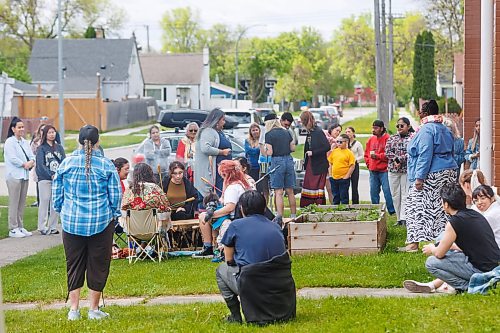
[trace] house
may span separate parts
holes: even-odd
[[[108,101],[119,101],[131,98],[139,98],[143,96],[144,82],[139,61],[135,38],[130,39],[63,39],[63,48],[64,93],[72,95],[89,95],[89,98],[94,98],[99,90],[103,100]],[[54,39],[41,39],[35,41],[28,67],[33,83],[50,92],[57,92],[58,88],[58,41]]]
[[[212,99],[220,98],[223,99],[234,99],[235,92],[235,88],[216,82],[211,82],[210,87],[210,95]],[[238,92],[238,99],[242,99],[242,96],[246,95],[246,91],[240,90]]]
[[[490,184],[500,188],[500,20],[500,0],[466,0],[464,4],[464,73],[463,77],[464,97],[463,101],[464,117],[464,138],[467,142],[473,135],[476,121],[480,119],[480,167]]]
[[[141,66],[144,77],[145,86],[144,95],[151,97],[162,103],[174,108],[208,109],[210,96],[210,80],[209,53],[208,48],[205,48],[202,54],[189,53],[183,54],[145,54],[140,57]]]
[[[453,81],[453,85],[454,95],[459,105],[463,108],[464,88],[463,90],[464,67],[464,53],[458,53],[454,55]]]
[[[438,72],[437,75],[436,84],[436,88],[437,96],[447,98],[455,98],[453,86],[453,78],[451,73],[443,72]]]

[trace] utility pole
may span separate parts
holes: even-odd
[[[386,19],[385,0],[381,0],[381,25],[382,23],[381,32],[381,65],[382,63],[381,72],[381,94],[383,95],[382,104],[382,117],[381,119],[387,127],[389,122],[388,107],[389,100],[388,95],[387,72],[387,44]]]
[[[61,7],[61,0],[58,0],[58,14],[57,18],[58,24],[58,91],[59,99],[58,97],[59,117],[59,129],[61,144],[64,148],[65,134],[64,109],[64,96],[63,73],[63,40],[62,36]]]
[[[394,40],[393,31],[393,27],[392,4],[392,0],[389,0],[389,15],[388,19],[389,27],[389,46],[388,44],[389,49],[388,72],[388,76],[387,93],[389,105],[389,120],[393,119],[395,107],[396,100],[395,102],[394,85],[394,63],[393,44]]]
[[[150,40],[149,29],[149,25],[145,25],[144,27],[146,28],[147,38],[147,52],[150,53]]]
[[[383,119],[383,99],[384,99],[382,86],[383,82],[382,69],[382,58],[383,56],[381,44],[380,25],[380,9],[379,0],[374,0],[374,15],[375,35],[376,57],[376,74],[377,96],[377,119]]]

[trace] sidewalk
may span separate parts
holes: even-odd
[[[433,293],[435,294],[411,293],[402,288],[381,289],[375,288],[304,288],[297,290],[297,298],[310,299],[319,299],[329,297],[401,297],[408,298],[441,296],[446,294]],[[144,305],[150,306],[161,305],[225,302],[220,294],[204,294],[202,295],[164,296],[160,296],[152,298],[146,297],[114,298],[105,298],[105,305],[125,306]],[[65,308],[69,305],[63,302],[43,303],[3,303],[3,310],[22,310],[39,309],[44,310]],[[81,307],[89,307],[88,300],[80,300]]]

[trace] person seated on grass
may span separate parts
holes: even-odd
[[[285,247],[285,241],[280,227],[265,217],[266,203],[265,197],[257,191],[250,190],[242,194],[239,203],[243,217],[230,224],[221,241],[224,247],[227,262],[220,264],[216,271],[216,279],[219,290],[231,312],[226,321],[242,323],[242,317],[240,311],[240,299],[246,321],[261,324],[277,321],[287,320],[295,317],[295,286],[291,272],[291,262]]]
[[[240,197],[245,191],[251,189],[243,172],[239,162],[231,160],[223,160],[219,166],[218,171],[223,179],[223,186],[221,199],[223,207],[215,211],[210,220],[206,218],[206,212],[199,214],[199,225],[203,240],[203,250],[193,256],[195,257],[212,257],[214,253],[213,244],[213,237],[222,236],[234,217],[236,206]],[[227,216],[229,218],[220,218]]]
[[[152,169],[147,163],[138,163],[134,168],[131,186],[124,191],[122,202],[122,210],[140,210],[157,209],[157,213],[158,218],[161,222],[163,227],[167,225],[169,221],[168,213],[170,204],[165,193],[162,190],[155,182],[155,177]]]
[[[459,293],[467,290],[471,276],[475,273],[488,272],[497,267],[500,260],[500,250],[497,244],[492,230],[485,217],[476,211],[466,208],[466,194],[459,184],[445,184],[440,193],[444,210],[450,217],[441,240],[436,244],[429,244],[424,246],[422,251],[429,257],[425,264],[428,271],[438,279],[427,283],[422,283],[411,280],[404,281],[404,287],[411,292],[424,293],[434,292],[445,282]]]
[[[473,202],[477,208],[484,216],[488,222],[494,234],[496,242],[500,249],[500,204],[493,190],[490,186],[486,185],[479,185],[472,193],[472,198]]]

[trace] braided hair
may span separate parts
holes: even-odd
[[[91,162],[92,152],[94,145],[92,145],[91,141],[85,138],[83,147],[85,156],[85,173],[87,181],[88,183],[90,180],[89,178],[90,174]]]

